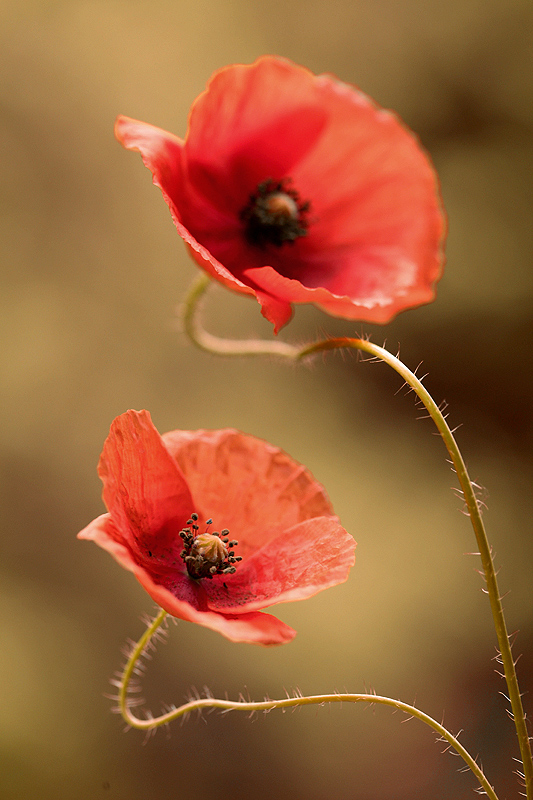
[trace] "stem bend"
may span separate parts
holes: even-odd
[[[139,659],[145,654],[152,644],[152,640],[167,617],[167,612],[161,609],[134,646],[119,681],[118,708],[123,718],[128,725],[139,730],[152,731],[192,712],[212,708],[227,712],[236,710],[249,712],[264,711],[310,705],[323,705],[329,703],[364,703],[384,705],[403,712],[423,722],[438,734],[439,738],[449,744],[463,760],[479,782],[481,789],[492,800],[498,800],[496,793],[476,761],[455,737],[443,725],[413,706],[391,698],[372,694],[339,693],[305,696],[299,694],[278,700],[268,699],[259,702],[241,700],[235,701],[207,696],[194,699],[155,717],[148,713],[144,719],[135,715],[132,709],[140,702],[129,697],[130,683],[133,675],[141,671],[138,667]]]
[[[474,486],[470,478],[459,448],[442,412],[416,375],[391,353],[365,339],[342,337],[328,339],[299,348],[282,342],[263,340],[235,341],[215,337],[205,331],[198,320],[199,304],[212,280],[203,273],[193,285],[185,301],[183,315],[186,332],[196,346],[210,353],[221,355],[277,355],[292,361],[300,361],[306,357],[322,351],[345,348],[358,350],[384,362],[394,369],[413,390],[424,405],[436,426],[444,442],[458,477],[474,532],[485,578],[497,640],[511,707],[511,716],[515,725],[524,771],[523,776],[527,800],[533,800],[533,761],[530,740],[508,633],[492,555]]]

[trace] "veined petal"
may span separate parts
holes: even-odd
[[[291,528],[246,559],[233,575],[216,578],[205,586],[209,607],[220,611],[233,610],[257,610],[276,603],[305,599],[331,586],[344,582],[355,561],[355,541],[340,525],[336,519],[318,518],[305,521]]]
[[[231,641],[254,643],[266,646],[282,644],[292,640],[297,632],[271,615],[254,612],[240,614],[218,613],[210,610],[200,611],[190,603],[177,599],[170,591],[160,584],[155,583],[149,573],[135,562],[128,547],[118,541],[117,532],[109,514],[102,514],[78,534],[78,538],[92,540],[112,555],[121,566],[132,572],[155,602],[174,617],[198,624],[219,632]]]
[[[180,563],[181,541],[178,535],[194,508],[191,493],[182,472],[165,447],[147,411],[138,412],[131,410],[114,419],[100,459],[98,471],[104,485],[103,498],[115,525],[120,531],[125,542],[136,554],[141,561],[149,561],[155,571],[159,568],[166,569],[173,563]]]
[[[262,440],[233,429],[221,430],[175,431],[162,435],[163,442],[183,473],[192,494],[197,500],[199,506],[196,510],[204,516],[212,517],[216,529],[229,528],[230,538],[239,540],[239,554],[244,556],[256,550],[294,525],[304,520],[324,516],[333,517],[333,509],[324,489],[305,467],[295,461],[286,453]]]

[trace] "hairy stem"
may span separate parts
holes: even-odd
[[[220,699],[209,696],[197,698],[156,717],[148,714],[146,718],[137,717],[133,712],[128,696],[131,678],[136,673],[138,661],[150,645],[152,638],[166,618],[167,612],[161,609],[133,648],[119,682],[119,708],[123,718],[129,726],[140,730],[149,731],[185,716],[191,712],[206,709],[220,709],[223,713],[236,710],[249,712],[265,712],[275,709],[282,709],[308,705],[323,705],[329,703],[365,703],[389,706],[419,720],[429,726],[439,735],[439,739],[455,750],[476,777],[482,789],[491,800],[498,800],[497,795],[478,764],[453,734],[448,731],[443,725],[415,707],[394,699],[373,694],[338,693],[308,696],[298,695],[277,700],[252,701]]]
[[[356,349],[384,362],[393,368],[413,390],[424,405],[436,426],[445,444],[457,475],[474,532],[482,565],[498,642],[500,656],[508,689],[513,721],[515,725],[524,769],[525,786],[528,800],[533,797],[533,765],[530,742],[510,641],[506,625],[498,582],[492,554],[475,491],[459,448],[443,414],[422,383],[400,360],[383,348],[362,339],[338,338],[317,343],[304,348],[300,352],[298,357],[302,358],[312,353],[330,349],[345,348]]]
[[[278,355],[295,362],[322,351],[345,348],[358,350],[384,362],[394,369],[413,390],[424,405],[436,426],[444,442],[457,475],[474,532],[481,560],[495,628],[504,676],[507,684],[512,716],[515,725],[524,771],[523,777],[528,800],[533,800],[533,761],[529,736],[508,633],[492,555],[475,491],[456,441],[441,411],[416,375],[397,358],[386,350],[364,339],[343,337],[329,339],[299,348],[280,342],[256,340],[236,342],[212,336],[204,331],[199,321],[199,302],[212,281],[203,274],[193,286],[185,302],[184,311],[185,329],[192,341],[203,350],[220,355]]]

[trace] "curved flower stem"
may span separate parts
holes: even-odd
[[[478,764],[458,740],[441,724],[415,707],[394,699],[373,694],[364,694],[338,693],[308,696],[297,695],[278,700],[268,699],[256,702],[241,700],[236,701],[215,698],[210,696],[199,697],[156,717],[148,714],[146,718],[137,717],[132,711],[132,703],[127,699],[131,678],[138,669],[138,661],[150,646],[152,638],[166,618],[167,612],[161,610],[133,648],[119,682],[119,708],[123,718],[129,726],[140,730],[149,731],[171,722],[192,712],[210,708],[228,712],[234,710],[246,711],[250,713],[275,709],[282,709],[308,705],[323,705],[327,703],[340,703],[344,702],[378,704],[392,707],[420,720],[434,730],[439,736],[439,740],[447,742],[449,748],[453,748],[476,777],[487,796],[492,800],[498,800],[497,795]]]
[[[516,729],[524,771],[523,777],[528,800],[533,800],[533,761],[529,736],[508,633],[492,555],[475,490],[454,437],[441,411],[416,375],[397,358],[386,350],[364,339],[343,337],[329,339],[299,348],[278,342],[252,340],[235,342],[214,337],[204,331],[197,319],[198,302],[211,282],[207,276],[201,276],[190,292],[185,304],[185,329],[192,341],[202,349],[215,354],[238,355],[277,354],[297,362],[312,354],[333,349],[355,349],[384,362],[394,369],[416,394],[427,410],[442,437],[457,475],[474,532],[481,560],[497,638],[500,657],[508,690],[512,716]]]
[[[126,722],[134,727],[139,727],[136,723],[136,719],[131,713],[131,702],[128,697],[128,693],[131,680],[136,671],[139,660],[145,654],[152,643],[152,638],[169,614],[161,608],[154,620],[148,625],[147,629],[132,649],[119,681],[112,680],[113,685],[118,685],[119,691],[118,696],[119,710],[123,718]]]
[[[349,348],[358,350],[384,362],[393,368],[413,390],[424,405],[436,426],[447,449],[462,490],[464,499],[475,535],[486,583],[486,592],[489,597],[498,643],[500,656],[508,689],[513,721],[515,725],[524,769],[524,779],[528,800],[533,797],[533,764],[529,736],[508,633],[491,549],[483,522],[479,503],[465,464],[455,439],[441,411],[421,382],[400,360],[383,348],[363,339],[338,338],[317,343],[303,348],[298,355],[300,359],[315,352],[339,348]]]
[[[212,335],[203,329],[198,319],[198,314],[200,302],[212,282],[209,276],[201,272],[192,285],[184,301],[182,308],[182,316],[185,332],[197,347],[206,352],[219,355],[254,356],[274,355],[293,360],[298,359],[299,348],[280,341],[273,341],[256,339],[243,341],[220,338]]]

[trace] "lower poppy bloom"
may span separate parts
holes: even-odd
[[[249,65],[233,65],[216,72],[192,107],[185,140],[146,123],[120,116],[115,127],[116,136],[126,148],[139,151],[169,206],[175,225],[198,264],[216,279],[235,291],[256,297],[277,332],[291,317],[293,304],[313,303],[334,316],[385,324],[400,311],[432,300],[443,262],[444,221],[436,176],[429,160],[416,138],[393,113],[385,111],[354,87],[326,75],[314,76],[310,71],[281,58],[266,56]]]
[[[304,467],[291,459],[287,454],[265,442],[232,429],[212,431],[173,431],[160,437],[147,411],[129,411],[114,420],[99,462],[99,474],[103,483],[103,499],[109,512],[100,516],[77,535],[95,542],[135,575],[156,603],[172,615],[216,630],[233,641],[271,645],[289,642],[297,633],[278,619],[260,610],[276,603],[308,598],[321,590],[345,581],[354,562],[355,541],[340,525],[323,488]]]

